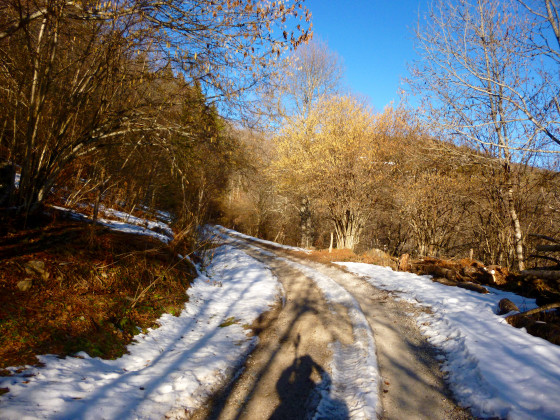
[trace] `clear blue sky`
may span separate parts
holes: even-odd
[[[398,92],[401,77],[407,76],[407,62],[414,60],[413,39],[413,30],[417,21],[419,7],[425,8],[428,0],[306,0],[304,4],[312,12],[314,35],[327,42],[331,50],[336,51],[343,59],[346,71],[346,84],[353,92],[367,96],[376,110],[380,111],[391,101],[398,102]]]

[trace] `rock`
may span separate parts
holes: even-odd
[[[506,298],[504,298],[499,301],[497,314],[499,315],[503,315],[513,311],[519,312],[519,309],[513,302]]]
[[[29,290],[32,286],[32,279],[28,278],[25,279],[17,283],[17,287],[20,291],[25,292]]]
[[[28,274],[37,274],[42,275],[45,271],[45,265],[43,261],[37,260],[31,260],[24,265],[25,269]]]
[[[45,281],[49,279],[50,273],[45,270],[45,262],[38,260],[32,260],[27,262],[24,266],[26,274],[34,276],[38,275]]]

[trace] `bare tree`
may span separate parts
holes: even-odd
[[[435,168],[431,169],[404,180],[398,192],[398,208],[411,230],[412,238],[415,243],[419,256],[438,256],[450,248],[465,215],[465,200],[461,198],[462,189],[464,189],[459,180],[455,179],[447,174],[442,174]]]
[[[307,121],[312,109],[318,101],[325,96],[335,95],[341,88],[340,84],[343,74],[343,69],[340,57],[334,52],[330,50],[325,42],[316,39],[302,46],[293,54],[280,63],[276,70],[276,77],[272,78],[272,83],[266,87],[265,93],[266,103],[271,107],[274,118],[273,125],[289,126]],[[313,204],[305,191],[300,191],[299,195],[295,197],[300,218],[301,246],[308,247],[312,245],[313,239],[313,230],[312,223],[313,213],[312,208]],[[299,126],[308,136],[312,136],[312,126]]]
[[[425,99],[423,105],[427,120],[450,137],[466,142],[498,162],[502,168],[501,175],[495,178],[507,207],[509,216],[515,235],[515,251],[519,270],[524,268],[523,234],[516,206],[516,187],[511,164],[527,159],[530,153],[543,150],[543,130],[532,118],[524,101],[524,92],[534,69],[524,40],[532,35],[532,26],[516,2],[505,0],[459,0],[452,2],[438,0],[433,3],[426,16],[426,22],[417,29],[418,50],[423,58],[412,67],[413,76],[410,86]]]
[[[553,149],[557,150],[560,145],[560,132],[558,127],[560,122],[560,79],[558,70],[560,63],[560,17],[558,13],[558,2],[554,0],[516,0],[522,7],[522,11],[528,12],[526,19],[530,24],[531,31],[528,36],[521,40],[526,46],[526,54],[530,56],[533,67],[532,79],[527,81],[525,88],[518,90],[515,105],[520,108],[541,134],[552,143]]]
[[[76,159],[100,149],[133,141],[161,144],[162,149],[170,150],[168,142],[172,135],[180,133],[187,139],[189,135],[169,110],[177,106],[185,88],[197,81],[216,97],[235,104],[244,92],[260,83],[277,57],[289,47],[294,48],[307,39],[309,32],[298,24],[295,32],[288,33],[285,26],[286,19],[299,17],[309,21],[309,14],[301,8],[301,0],[278,3],[220,0],[174,1],[150,1],[121,0],[96,3],[61,0],[35,0],[24,2],[10,0],[3,3],[0,21],[0,88],[3,92],[1,116],[1,145],[7,149],[7,158],[22,166],[20,187],[12,202],[19,210],[28,211],[43,200],[62,171]]]
[[[343,67],[342,60],[338,54],[329,49],[327,43],[319,39],[315,39],[297,49],[295,53],[288,57],[280,64],[277,70],[278,74],[273,82],[267,88],[274,91],[269,93],[276,99],[277,111],[281,119],[293,116],[307,116],[316,102],[325,95],[334,95],[340,92],[343,73]]]

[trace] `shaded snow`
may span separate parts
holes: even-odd
[[[373,419],[377,417],[376,412],[381,411],[378,402],[379,375],[373,333],[358,303],[350,293],[331,278],[307,266],[282,258],[283,261],[300,271],[313,280],[325,295],[327,301],[345,306],[348,310],[348,315],[351,321],[354,341],[351,345],[343,345],[338,342],[332,343],[333,359],[331,364],[332,374],[332,387],[318,406],[316,418],[333,418],[336,414],[329,411],[330,405],[329,400],[340,400],[344,401],[352,419]]]
[[[265,245],[270,245],[279,248],[287,250],[309,253],[310,251],[304,248],[297,247],[286,245],[276,243],[247,235],[241,233],[224,227],[219,225],[215,225],[214,228],[208,227],[206,228],[215,233],[219,231],[227,236],[236,237],[249,240],[255,242]]]
[[[137,217],[125,212],[119,211],[101,206],[100,209],[106,216],[116,218],[125,223],[145,228],[155,232],[159,232],[172,239],[174,237],[174,233],[167,223],[149,220]],[[169,222],[172,220],[169,214],[164,212],[158,211],[155,215]]]
[[[154,226],[150,227],[146,227],[120,221],[110,220],[102,218],[98,218],[97,222],[102,225],[107,227],[113,230],[121,232],[128,233],[150,236],[160,240],[165,243],[169,243],[173,238],[173,236],[169,236],[166,234],[158,232],[153,230]],[[153,223],[157,223],[164,224],[159,222],[150,222]]]
[[[45,367],[29,367],[24,372],[0,379],[0,387],[8,387],[11,391],[0,398],[0,418],[8,419],[152,419],[179,414],[199,407],[212,390],[238,365],[255,343],[256,338],[248,338],[243,325],[250,324],[278,298],[279,288],[276,279],[265,266],[241,251],[229,246],[221,246],[215,250],[205,275],[199,276],[188,291],[189,300],[179,317],[164,314],[158,321],[160,327],[134,337],[137,342],[128,346],[129,353],[116,360],[105,360],[90,357],[84,353],[63,360],[51,355],[39,356]],[[227,327],[219,327],[227,319],[236,321]],[[9,368],[14,374],[17,368]]]
[[[527,299],[511,293],[489,288],[490,294],[484,295],[471,291],[432,282],[429,277],[402,272],[395,272],[388,268],[359,263],[338,263],[351,271],[366,278],[374,286],[397,293],[402,298],[413,303],[430,307],[434,314],[424,314],[417,320],[420,327],[431,343],[443,350],[446,356],[442,369],[449,374],[448,380],[456,397],[462,405],[470,408],[475,416],[514,419],[560,419],[560,347],[508,325],[504,318],[495,314],[500,299],[508,298],[522,310],[536,308],[534,299]]]
[[[174,234],[171,228],[165,222],[153,221],[136,217],[127,213],[111,209],[101,208],[103,213],[121,220],[112,220],[99,217],[97,221],[98,224],[108,227],[109,229],[121,232],[150,236],[155,238],[165,243],[169,243],[173,238]],[[67,208],[56,206],[51,207],[68,213],[73,218],[77,220],[91,220],[91,217]]]

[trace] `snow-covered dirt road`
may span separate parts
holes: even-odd
[[[393,271],[383,267],[354,263],[324,265],[284,252],[293,248],[267,243],[220,227],[210,230],[219,241],[203,271],[188,290],[189,300],[180,316],[163,315],[159,328],[137,335],[126,356],[116,360],[93,359],[84,353],[62,359],[50,355],[40,356],[43,367],[7,368],[13,375],[0,378],[0,419],[173,419],[196,418],[296,419],[305,418],[328,419],[457,419],[476,418],[560,420],[560,348],[509,325],[494,312],[500,299],[506,297],[525,310],[535,306],[535,301],[494,289],[487,295],[434,283],[428,277]],[[142,234],[150,233],[126,224],[117,226]],[[250,336],[251,326],[259,338]]]
[[[502,298],[507,298],[524,310],[536,307],[535,301],[512,293],[490,288],[488,295],[431,282],[431,277],[402,272],[395,272],[388,268],[359,263],[336,263],[348,271],[344,275],[336,268],[292,257],[293,253],[279,257],[279,247],[219,227],[221,237],[229,237],[256,252],[275,258],[279,258],[303,272],[320,287],[325,277],[335,282],[356,300],[374,334],[379,375],[378,380],[381,404],[376,408],[383,418],[484,418],[518,420],[560,420],[560,400],[557,393],[560,388],[560,347],[511,326],[504,319],[506,315],[496,315],[498,303]],[[450,394],[462,407],[468,407],[471,416],[449,401]],[[327,300],[331,300],[328,286],[322,289]]]
[[[286,297],[286,304],[269,315],[257,348],[246,364],[244,371],[234,383],[222,390],[211,405],[197,414],[194,418],[247,419],[284,418],[342,418],[371,419],[379,417],[389,419],[466,419],[472,417],[452,401],[437,360],[438,353],[421,335],[410,313],[420,311],[410,304],[393,299],[389,294],[374,287],[365,281],[336,267],[312,262],[283,254],[281,250],[261,247],[239,236],[228,238],[222,234],[222,239],[227,240],[268,266],[283,285]]]

